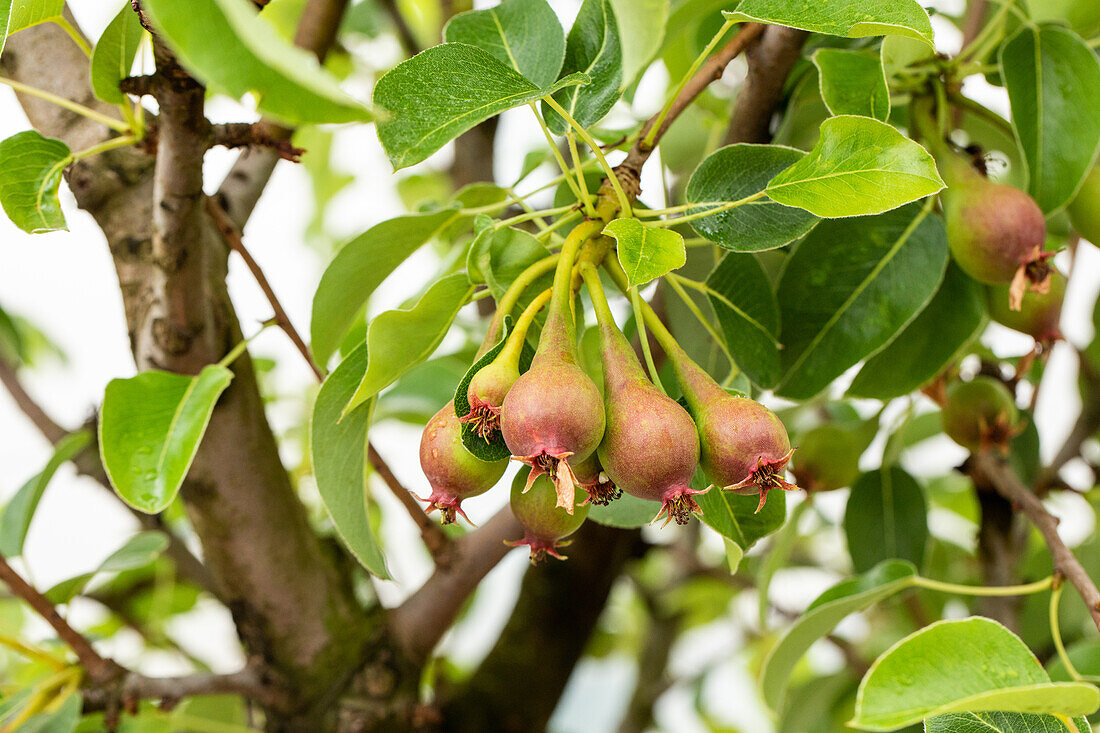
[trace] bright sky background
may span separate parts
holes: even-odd
[[[117,280],[102,234],[62,186],[62,200],[71,231],[31,237],[0,216],[0,306],[28,318],[65,349],[70,362],[23,375],[28,389],[60,423],[74,428],[94,412],[108,380],[133,374]],[[29,533],[23,567],[41,589],[95,566],[136,530],[136,523],[110,494],[66,465],[52,481]],[[245,241],[300,331],[307,334],[311,298],[325,263],[299,240],[312,212],[306,175],[290,164],[281,164],[245,231]],[[758,732],[771,727],[740,657],[738,632],[728,622],[688,633],[673,655],[673,669],[690,671],[712,660],[720,664],[705,694],[725,722]],[[370,126],[340,131],[334,158],[341,168],[359,177],[335,205],[329,228],[350,237],[401,211],[390,170]],[[626,701],[633,683],[633,664],[614,657],[581,666],[554,723],[559,731],[614,729],[622,710],[607,701]],[[459,630],[446,639],[447,648],[467,663],[477,663],[509,613],[526,559],[516,550],[491,575],[479,603],[480,628]],[[4,501],[45,464],[52,451],[4,393],[0,395],[0,501]],[[1047,456],[1056,449],[1077,410],[1074,360],[1064,344],[1055,350],[1037,417]],[[230,671],[240,664],[228,614],[211,604],[179,620],[174,635],[217,669]],[[1083,346],[1092,336],[1087,311],[1100,287],[1100,252],[1083,245],[1062,328],[1071,341]],[[380,425],[371,435],[405,485],[423,495],[428,489],[415,457],[419,431],[391,423]],[[313,378],[282,333],[272,328],[255,342],[252,352],[278,359],[275,383],[282,394],[308,389]],[[239,259],[230,258],[230,290],[246,335],[271,314],[268,304]],[[501,134],[499,173],[517,172],[524,153],[538,143],[540,134],[523,112],[506,114]],[[414,590],[432,569],[420,549],[388,556],[397,581],[380,585],[381,596],[390,604]],[[778,575],[772,593],[786,608],[800,608],[836,579],[825,574],[789,570]],[[372,308],[394,307],[413,292],[432,267],[432,254],[417,254],[380,290]],[[123,633],[103,650],[151,673],[179,672],[180,661],[164,653],[139,656],[137,638]],[[944,439],[909,455],[906,466],[919,476],[959,463],[964,452]],[[696,731],[690,689],[673,688],[658,706],[658,721],[679,731]],[[394,521],[386,523],[388,546],[419,547],[415,531],[385,490],[375,493]],[[121,4],[107,0],[81,0],[73,10],[90,36],[96,37]],[[0,88],[0,139],[27,128],[27,121],[10,93]],[[1072,496],[1053,503],[1057,513],[1076,515],[1061,528],[1071,540],[1092,531],[1086,512],[1073,512]],[[643,83],[635,112],[647,116],[657,104],[666,78],[655,71]],[[464,505],[475,523],[485,520],[506,501],[507,491],[497,490]],[[235,155],[216,149],[207,156],[208,190],[214,189]],[[992,341],[1001,353],[1024,353],[1030,340],[998,328]],[[247,119],[247,109],[216,99],[209,112],[220,121]],[[1002,91],[979,82],[972,91],[1007,116]],[[79,626],[100,617],[100,610],[90,602],[76,602],[69,611]],[[933,532],[965,537],[974,529],[934,517]],[[367,60],[382,66],[395,56],[395,47],[372,43]],[[959,34],[935,18],[940,48],[955,50]],[[551,0],[567,27],[579,4],[574,0]],[[844,496],[838,492],[821,502],[828,513],[842,515]],[[755,617],[755,599],[745,592],[736,602],[745,617]],[[828,647],[817,647],[813,659],[824,666],[839,664]],[[297,416],[276,409],[270,416],[277,427],[291,425]],[[843,554],[843,538],[831,537],[823,552]],[[840,630],[858,636],[866,629],[854,618]],[[440,164],[450,154],[445,150],[428,163]],[[943,2],[944,10],[957,11],[958,2]],[[671,530],[652,537],[666,542]],[[34,633],[49,633],[38,623]]]

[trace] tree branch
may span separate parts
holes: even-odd
[[[748,73],[745,81],[738,93],[724,143],[768,143],[771,139],[771,123],[781,98],[788,75],[801,55],[802,47],[809,34],[805,31],[779,26],[768,26],[757,42],[747,50]]]
[[[988,452],[983,452],[971,455],[971,470],[975,472],[1028,517],[1042,535],[1053,558],[1054,569],[1072,583],[1083,599],[1095,624],[1100,630],[1100,591],[1073,554],[1062,540],[1057,531],[1059,520],[1048,511],[1040,500],[1016,475],[1004,462]]]
[[[319,382],[324,381],[324,373],[314,361],[307,345],[293,325],[261,268],[245,247],[240,230],[213,198],[206,198],[207,210],[227,245],[241,256],[274,311],[276,323],[291,340]],[[368,443],[368,459],[370,464],[379,474],[387,486],[401,502],[420,529],[421,535],[433,558],[439,561],[446,555],[450,542],[439,526],[431,520],[408,491],[400,483],[381,455],[372,444]]]
[[[162,709],[170,709],[183,698],[208,695],[239,695],[270,708],[286,707],[287,694],[269,680],[264,680],[258,671],[249,666],[237,672],[226,674],[199,674],[161,678],[148,677],[134,672],[127,673],[118,683],[89,687],[83,691],[85,712],[109,709],[120,699],[128,708],[141,699],[160,700]]]
[[[100,655],[86,638],[72,627],[58,612],[52,603],[37,590],[23,579],[7,562],[6,558],[0,555],[0,581],[4,582],[15,595],[22,599],[55,630],[61,640],[74,651],[89,677],[97,683],[108,683],[118,678],[125,670],[115,662]]]
[[[379,0],[379,4],[390,19],[393,25],[402,47],[409,57],[420,53],[422,49],[418,40],[398,7],[395,0]]]
[[[628,560],[641,554],[646,547],[639,532],[609,528],[590,521],[581,526],[567,552],[569,558],[565,563],[551,560],[529,569],[524,577],[519,599],[501,636],[479,668],[465,684],[447,692],[443,710],[443,728],[450,733],[460,731],[472,733],[489,730],[510,733],[544,730],[607,602],[612,587]]]
[[[506,506],[485,524],[455,542],[451,563],[437,568],[431,577],[411,596],[400,605],[389,612],[387,622],[395,643],[413,663],[420,664],[426,660],[444,633],[452,624],[462,606],[487,573],[495,567],[511,548],[505,545],[505,540],[518,540],[524,531]]]
[[[721,77],[729,63],[748,48],[764,32],[765,26],[758,24],[745,24],[725,46],[706,61],[678,94],[650,145],[646,145],[645,139],[660,117],[660,112],[651,117],[644,125],[636,142],[616,171],[627,192],[636,195],[639,189],[641,170],[660,140],[678,117],[706,87]]]
[[[0,355],[0,382],[8,392],[19,409],[51,444],[55,444],[70,433],[54,421],[37,403],[26,391],[18,377],[15,367]]]
[[[263,122],[249,123],[224,123],[212,125],[213,141],[215,145],[231,148],[266,148],[275,153],[279,158],[293,162],[299,162],[301,156],[305,151],[300,148],[295,147],[284,137],[272,135],[271,128]]]
[[[275,151],[264,149],[246,149],[238,158],[218,188],[215,199],[228,214],[239,230],[243,229],[281,157]],[[324,60],[334,43],[349,0],[308,0],[303,9],[294,41],[297,46],[312,52],[320,62]],[[267,121],[257,122],[271,139],[290,140],[293,130]]]

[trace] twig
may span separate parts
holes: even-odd
[[[213,198],[207,197],[207,209],[215,225],[231,249],[241,256],[266,297],[274,312],[276,324],[285,332],[309,366],[318,381],[323,381],[324,373],[313,359],[308,347],[291,322],[262,270],[243,244],[241,232],[227,214]],[[379,474],[388,487],[406,508],[410,516],[420,529],[422,537],[431,554],[437,561],[445,559],[450,541],[417,503],[408,490],[403,487],[378,451],[368,442],[368,461]]]
[[[25,390],[17,375],[16,368],[0,355],[0,381],[9,393],[20,410],[51,443],[55,444],[70,433],[54,421]]]
[[[1026,515],[1041,533],[1053,557],[1054,570],[1072,583],[1083,599],[1095,624],[1100,630],[1100,591],[1073,554],[1062,540],[1057,531],[1059,520],[1048,511],[1037,496],[1028,488],[1004,462],[988,452],[982,452],[971,456],[971,470],[987,480],[992,487]]]
[[[437,568],[431,577],[409,598],[388,613],[388,624],[395,641],[404,651],[408,659],[419,663],[425,661],[438,641],[453,622],[469,596],[485,576],[511,549],[503,542],[519,539],[523,530],[509,508],[505,507],[479,528],[455,542],[452,561],[446,568]]]
[[[422,50],[418,41],[397,5],[395,0],[380,0],[380,4],[392,22],[402,47],[409,56],[417,55]]]
[[[259,265],[244,246],[241,232],[229,216],[213,198],[207,197],[206,208],[218,230],[229,247],[240,255],[273,309],[276,325],[285,332],[311,369],[318,381],[323,381],[324,373],[315,362],[306,344],[291,322]]]
[[[729,63],[740,54],[763,33],[765,26],[758,24],[747,24],[720,50],[708,59],[682,89],[671,106],[650,144],[645,143],[652,125],[656,124],[661,112],[657,113],[646,122],[636,142],[616,171],[627,192],[636,195],[639,189],[640,171],[670,126],[706,87],[721,77]]]
[[[282,159],[297,162],[305,151],[301,148],[293,146],[287,138],[263,122],[247,123],[217,123],[212,126],[213,144],[229,148],[254,147],[267,148],[273,151]]]
[[[226,674],[195,674],[176,677],[154,678],[135,673],[128,673],[119,684],[84,689],[84,703],[86,711],[109,709],[113,703],[119,699],[128,706],[142,699],[158,700],[162,702],[162,709],[167,709],[183,698],[206,695],[231,694],[242,696],[268,707],[276,708],[285,707],[287,700],[285,692],[269,682],[265,682],[254,668],[247,667],[237,672]]]
[[[1100,404],[1094,399],[1085,399],[1077,419],[1069,435],[1051,463],[1043,469],[1036,483],[1037,488],[1042,490],[1057,483],[1060,470],[1069,462],[1080,455],[1082,444],[1100,430]],[[1096,372],[1084,354],[1079,354],[1080,378],[1086,384],[1085,395],[1094,395],[1100,392],[1100,373]]]
[[[412,494],[398,480],[384,459],[372,444],[368,442],[368,462],[394,495],[398,498],[420,530],[421,538],[438,567],[448,564],[452,559],[454,544],[443,531],[441,526],[425,513]]]
[[[100,655],[86,638],[72,627],[58,612],[52,603],[37,590],[23,579],[7,562],[6,558],[0,555],[0,581],[4,582],[14,594],[29,604],[55,631],[61,640],[73,650],[90,678],[97,683],[108,683],[116,679],[126,671],[115,662]]]

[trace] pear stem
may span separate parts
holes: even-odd
[[[582,245],[602,230],[604,223],[600,220],[586,220],[575,227],[567,237],[559,254],[553,286],[553,290],[545,328],[536,354],[548,353],[552,349],[569,349],[571,354],[575,349],[575,321],[571,309],[573,269],[574,262]]]
[[[519,363],[527,333],[536,316],[551,298],[552,291],[548,288],[541,293],[525,308],[508,338],[496,361],[514,366],[518,369]]]

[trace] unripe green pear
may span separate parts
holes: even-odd
[[[1023,297],[1020,310],[1012,310],[1009,306],[1008,286],[990,286],[987,291],[989,316],[995,321],[1007,327],[1031,336],[1038,341],[1049,342],[1062,338],[1059,325],[1067,281],[1060,272],[1052,271],[1047,292],[1028,291]]]
[[[531,563],[538,564],[548,555],[560,559],[566,559],[558,550],[566,544],[563,540],[573,534],[586,521],[588,506],[580,503],[574,504],[570,513],[557,505],[557,492],[554,484],[548,475],[542,474],[528,482],[527,471],[521,471],[513,480],[510,497],[510,505],[514,515],[524,529],[523,540],[507,543],[513,546],[529,546]]]
[[[944,432],[959,445],[973,452],[994,448],[1005,450],[1009,442],[1018,432],[1019,414],[1013,395],[1001,381],[987,376],[979,376],[968,382],[956,382],[948,388],[941,415]]]
[[[440,510],[443,524],[453,523],[458,513],[469,521],[461,507],[461,500],[485,493],[497,483],[507,468],[508,460],[492,462],[483,461],[471,454],[462,443],[461,423],[454,413],[454,402],[450,402],[429,420],[422,435],[419,452],[421,466],[432,488],[432,494],[426,499],[420,499],[428,504],[427,511]]]
[[[793,457],[791,470],[801,487],[809,491],[830,491],[850,486],[859,474],[860,447],[855,435],[835,425],[827,424],[816,427],[804,434],[798,441],[798,448]]]

